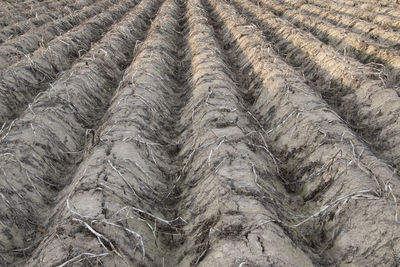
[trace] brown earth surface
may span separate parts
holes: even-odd
[[[3,0],[0,6],[0,266],[355,266],[400,266],[400,4],[394,0],[301,0]]]

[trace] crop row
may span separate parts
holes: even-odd
[[[309,4],[305,4],[300,6],[299,8],[307,13],[311,15],[318,16],[326,20],[331,23],[339,26],[345,28],[349,29],[356,33],[365,35],[370,37],[371,39],[379,41],[382,45],[390,47],[396,47],[400,45],[400,34],[396,31],[382,27],[373,23],[359,19],[356,17],[336,12],[327,8],[323,8],[318,6]],[[284,0],[286,4],[289,1]]]
[[[378,222],[364,221],[362,226],[353,228],[346,225],[346,219],[350,216],[360,219],[366,214],[373,216],[377,204],[384,211],[384,216],[396,216],[388,193],[378,201],[371,201],[375,192],[384,192],[386,176],[391,174],[391,169],[374,156],[328,105],[298,76],[293,74],[293,70],[275,54],[260,31],[255,31],[231,8],[226,5],[215,4],[217,12],[221,14],[222,21],[226,23],[224,40],[230,40],[231,55],[238,55],[241,49],[243,53],[235,63],[243,77],[247,77],[246,88],[255,88],[250,92],[255,98],[252,112],[264,129],[265,139],[272,151],[282,163],[282,170],[286,174],[284,184],[288,190],[300,195],[303,203],[291,211],[301,210],[319,219],[309,232],[303,231],[304,235],[312,240],[310,245],[319,243],[318,247],[324,247],[329,243],[331,247],[326,259],[332,257],[339,264],[351,257],[354,264],[364,264],[365,256],[361,251],[370,250],[372,258],[378,259],[381,252],[375,252],[367,240],[370,229],[374,229]],[[364,195],[364,200],[345,208],[339,206],[357,194]],[[308,222],[307,216],[295,225],[300,227]],[[348,254],[348,247],[357,247],[357,253]],[[364,158],[360,159],[356,153],[362,149]],[[390,223],[378,226],[387,229],[391,227]],[[375,175],[371,175],[369,169],[372,164]],[[334,240],[339,230],[341,238]],[[378,177],[379,183],[376,182],[374,176]],[[243,5],[245,1],[236,1]],[[387,240],[391,238],[389,233]]]
[[[34,101],[15,123],[11,124],[1,136],[2,160],[1,164],[2,174],[3,201],[1,205],[2,214],[6,216],[2,223],[1,246],[8,251],[21,252],[16,248],[22,248],[39,237],[41,226],[48,217],[48,209],[56,199],[57,194],[62,188],[70,183],[70,174],[76,168],[76,164],[82,157],[84,150],[86,129],[92,128],[101,117],[113,92],[117,87],[125,68],[133,58],[136,45],[144,38],[151,18],[154,17],[158,1],[144,1],[125,15],[123,20],[117,24],[83,57],[67,72],[60,77],[50,90],[38,97]],[[128,8],[122,4],[120,14]],[[128,1],[129,5],[135,5],[134,1]],[[25,239],[30,235],[33,240]],[[17,178],[11,180],[7,177]]]
[[[333,1],[311,0],[310,3],[315,4],[322,7],[326,7],[331,10],[335,11],[352,16],[360,18],[364,20],[369,21],[382,26],[396,30],[400,29],[400,20],[397,18],[390,15],[376,13],[374,10],[363,10],[361,13],[359,8],[347,5],[337,3]]]
[[[1,12],[0,27],[8,26],[17,23],[44,13],[53,11],[61,5],[62,6],[76,2],[74,0],[70,0],[56,1],[46,0],[39,3],[35,1],[32,3],[25,2],[23,6],[18,7],[14,8],[13,7],[9,8],[2,8]]]
[[[400,107],[399,96],[379,71],[362,62],[375,61],[377,57],[388,66],[396,54],[383,58],[376,41],[365,48],[356,43],[357,35],[334,25],[324,26],[325,18],[294,9],[295,1],[215,0],[107,0],[95,2],[85,9],[101,6],[93,17],[82,19],[75,27],[47,43],[47,47],[33,48],[32,54],[3,69],[0,96],[0,263],[33,266],[103,265],[154,266],[224,266],[303,265],[394,265],[398,259],[394,251],[400,250],[398,221],[400,186],[398,173],[400,140],[397,134],[400,124],[397,114]],[[376,58],[362,59],[360,50]]]
[[[7,40],[23,34],[33,29],[36,30],[44,26],[48,23],[51,22],[71,13],[76,10],[84,8],[80,4],[75,4],[65,5],[61,6],[61,1],[57,1],[60,5],[60,6],[51,11],[45,13],[17,23],[7,26],[0,30],[0,44]],[[87,5],[91,4],[95,2],[95,0],[87,1]]]
[[[19,61],[20,59],[30,57],[33,52],[40,48],[45,48],[49,45],[48,43],[56,38],[60,38],[63,34],[73,30],[74,27],[84,23],[84,21],[89,19],[94,16],[100,14],[112,5],[118,2],[117,0],[110,0],[108,1],[101,1],[86,7],[81,10],[78,10],[66,16],[56,20],[45,26],[37,30],[32,31],[9,40],[0,45],[0,70],[3,70]]]
[[[16,64],[6,69],[0,73],[2,80],[0,84],[1,91],[0,108],[0,121],[3,123],[15,119],[32,101],[39,93],[47,89],[52,90],[53,82],[58,78],[58,74],[70,69],[76,59],[82,57],[83,54],[91,48],[92,44],[100,39],[111,27],[114,23],[122,18],[131,8],[135,6],[135,2],[130,0],[123,0],[119,2],[116,0],[112,0],[117,3],[74,29],[48,43],[48,46],[36,50],[32,55],[27,57]],[[110,0],[105,0],[102,4],[108,4]]]
[[[363,65],[357,61],[340,54],[331,47],[316,39],[311,33],[300,31],[290,23],[281,19],[265,9],[261,10],[253,4],[245,4],[240,5],[242,11],[248,15],[249,20],[257,24],[289,64],[299,69],[313,88],[321,93],[326,101],[350,124],[352,128],[366,140],[376,154],[394,166],[398,164],[399,157],[398,152],[399,140],[396,134],[400,125],[398,121],[397,111],[400,107],[399,97],[395,90],[385,87],[382,81],[381,74],[369,66]]]
[[[296,8],[292,8],[289,6],[280,4],[279,1],[266,1],[262,6],[275,11],[273,12],[302,29],[306,29],[323,42],[339,50],[343,55],[352,57],[365,64],[371,63],[372,64],[382,64],[386,67],[387,79],[390,84],[400,84],[400,54],[397,50],[385,48],[379,43],[367,38],[362,38],[359,34],[351,32],[343,28],[338,27],[330,23],[325,20],[313,15],[309,15],[305,12],[300,11]]]
[[[400,6],[395,4],[395,1],[391,1],[392,3],[391,7],[385,6],[384,7],[383,3],[367,1],[357,1],[357,2],[349,0],[334,0],[339,4],[344,4],[347,6],[353,6],[359,9],[361,13],[362,12],[365,12],[371,10],[379,14],[383,15],[387,15],[399,18],[400,16],[400,10],[399,8]]]

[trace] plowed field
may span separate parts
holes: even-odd
[[[400,261],[400,4],[395,1],[355,0],[82,0],[3,0],[0,6],[0,266],[355,266],[399,266]]]

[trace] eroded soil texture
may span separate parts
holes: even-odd
[[[375,266],[400,266],[400,5],[396,1],[358,0],[228,0],[3,0],[0,7],[0,266]]]

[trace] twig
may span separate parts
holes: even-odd
[[[155,220],[157,220],[166,224],[170,226],[174,222],[180,220],[187,224],[187,221],[182,218],[183,217],[178,217],[173,220],[168,220],[170,221],[161,218],[150,213],[132,206],[126,206],[124,207],[114,214],[115,215],[122,211],[126,209],[131,209],[139,213],[140,214],[145,214]]]
[[[215,149],[211,149],[210,152],[208,159],[208,165],[211,166],[211,159],[213,152],[218,150],[220,146],[224,143],[225,139],[225,136],[221,137],[223,138],[220,142]]]
[[[112,164],[110,160],[108,160],[109,165],[116,171],[123,180],[128,186],[134,194],[138,197],[139,197],[136,192],[130,184],[121,173],[120,171],[116,169],[116,167]]]
[[[83,218],[93,219],[95,217],[87,216],[83,215],[71,209],[70,204],[69,197],[66,201],[67,208],[71,213],[80,217]]]
[[[276,159],[272,153],[269,149],[265,140],[262,134],[260,133],[259,133],[264,144],[263,146],[261,145],[257,145],[255,146],[260,147],[264,149],[269,155],[272,159],[275,165],[278,176],[280,174],[279,167],[279,166]]]
[[[142,247],[142,254],[144,259],[145,257],[145,247],[144,245],[142,236],[136,232],[125,227],[118,225],[114,223],[103,220],[99,221],[107,224],[110,225],[120,228],[121,228],[130,233],[134,235],[139,239],[141,247]]]
[[[261,185],[259,185],[257,181],[258,181],[258,176],[256,172],[254,163],[252,163],[252,170],[254,174],[255,178],[254,179],[256,185],[261,189],[263,189]]]
[[[94,254],[92,253],[82,253],[67,261],[57,266],[58,267],[63,267],[69,265],[67,264],[76,263],[81,261],[84,259],[77,260],[83,256],[88,256],[89,258],[93,258],[102,257],[110,255],[109,253]]]
[[[9,134],[12,127],[16,120],[14,119],[9,126],[8,129],[7,133],[3,136],[0,140],[4,140],[8,135]],[[4,128],[4,125],[3,126]]]
[[[345,201],[351,198],[355,199],[359,199],[363,198],[371,200],[378,200],[379,198],[373,195],[366,195],[363,193],[374,192],[371,190],[364,190],[356,192],[355,192],[342,197],[334,201],[327,205],[326,205],[320,210],[304,220],[297,224],[288,227],[295,228],[302,225],[308,221],[318,216],[330,208],[334,207],[340,203],[341,201]]]
[[[103,235],[99,233],[95,230],[87,223],[82,220],[76,218],[72,218],[72,220],[80,223],[84,225],[90,232],[96,236],[100,244],[107,250],[109,250],[104,244],[102,241],[103,240],[111,247],[112,251],[122,258],[123,258],[121,254],[117,251],[115,247],[110,240]]]

